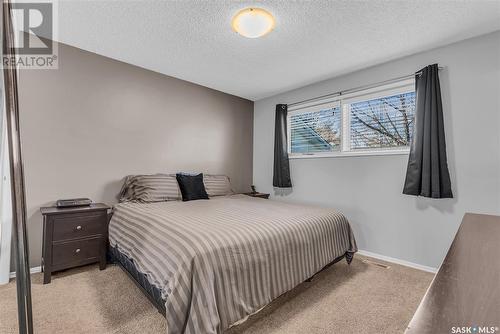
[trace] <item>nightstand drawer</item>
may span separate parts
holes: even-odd
[[[105,240],[101,238],[92,238],[90,239],[86,239],[53,244],[52,255],[52,265],[55,267],[73,266],[83,264],[89,262],[98,260],[102,248]]]
[[[107,214],[101,211],[102,212],[88,213],[77,215],[61,215],[52,217],[54,223],[53,226],[53,241],[58,241],[75,239],[99,235],[104,235],[105,233]]]

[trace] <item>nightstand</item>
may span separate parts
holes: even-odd
[[[251,192],[249,193],[245,193],[245,195],[253,197],[263,198],[264,199],[268,199],[270,195],[270,194],[255,192],[256,193]]]
[[[110,207],[101,203],[95,203],[89,206],[67,208],[47,207],[40,208],[43,218],[43,237],[42,260],[42,269],[44,273],[44,284],[50,283],[51,279],[51,274],[56,271],[67,269],[87,264],[98,262],[101,270],[105,269],[106,265],[106,250],[108,234],[108,210]]]

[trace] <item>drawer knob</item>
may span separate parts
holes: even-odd
[[[78,247],[75,251],[75,253],[79,253],[81,251]]]
[[[81,224],[80,226],[79,224],[76,228],[76,230],[81,230],[82,228]]]

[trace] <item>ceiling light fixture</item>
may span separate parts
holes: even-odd
[[[274,29],[275,25],[275,20],[273,16],[267,11],[263,9],[259,8],[247,8],[240,11],[233,17],[231,24],[234,31],[243,36],[249,38],[256,38],[261,37],[267,34]]]

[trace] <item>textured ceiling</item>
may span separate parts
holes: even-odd
[[[59,41],[93,52],[235,95],[256,100],[318,81],[400,57],[500,29],[500,1],[399,1],[195,1],[68,1],[59,1]],[[275,30],[264,38],[250,39],[239,36],[230,29],[231,17],[239,10],[252,5],[267,9],[275,16],[277,23]]]

